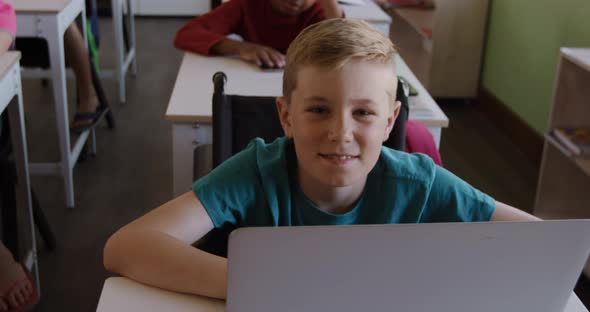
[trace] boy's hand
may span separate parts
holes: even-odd
[[[243,42],[240,46],[239,51],[239,55],[242,59],[247,61],[252,62],[262,67],[262,66],[274,68],[280,68],[284,67],[285,63],[285,56],[281,53],[274,49],[269,47],[251,43]]]

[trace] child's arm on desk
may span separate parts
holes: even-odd
[[[523,211],[508,205],[501,202],[496,201],[496,204],[494,212],[491,218],[491,221],[542,221],[538,217],[534,216]]]
[[[240,5],[243,1],[230,1],[224,3],[215,9],[203,15],[194,18],[180,28],[175,35],[174,40],[174,46],[179,49],[208,56],[211,52],[211,47],[225,39],[228,34],[238,33],[243,19],[242,13],[242,9]]]
[[[193,192],[188,192],[159,207],[120,229],[107,241],[104,251],[104,265],[107,270],[118,273],[138,281],[173,291],[203,295],[216,298],[225,298],[227,280],[226,259],[202,251],[190,246],[211,230],[214,226],[208,214],[200,201]]]
[[[242,60],[255,63],[259,66],[263,66],[281,68],[285,66],[285,56],[281,53],[273,48],[248,42],[242,42],[229,39],[225,39],[211,47],[211,51],[213,54],[222,55],[239,55]]]

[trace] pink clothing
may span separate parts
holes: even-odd
[[[442,167],[443,165],[441,157],[439,152],[437,148],[433,137],[429,130],[422,124],[418,122],[410,120],[406,120],[406,136],[405,151],[409,153],[422,153],[427,155],[431,157],[434,162],[438,165]]]
[[[0,0],[0,31],[5,31],[9,33],[14,37],[16,34],[16,17],[15,12],[13,8],[10,4],[4,2],[4,0]]]

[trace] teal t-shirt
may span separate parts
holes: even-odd
[[[296,177],[297,162],[292,139],[280,138],[269,144],[260,139],[253,140],[245,149],[224,162],[207,175],[194,183],[192,189],[203,204],[216,227],[231,225],[239,227],[254,226],[324,225],[343,224],[380,224],[403,223],[489,221],[495,208],[495,201],[489,196],[481,192],[443,168],[435,165],[428,156],[421,154],[410,154],[382,147],[380,158],[368,176],[366,186],[356,206],[345,214],[333,214],[322,211],[313,204],[300,189]]]

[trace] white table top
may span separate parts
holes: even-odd
[[[5,78],[6,75],[11,67],[17,62],[18,62],[21,56],[20,52],[16,51],[10,51],[0,55],[0,80]]]
[[[226,57],[209,57],[186,52],[183,58],[165,116],[167,120],[179,123],[211,123],[213,86],[212,77],[215,72],[222,71],[226,74],[228,79],[224,90],[228,94],[260,96],[280,96],[282,92],[282,71],[268,72],[261,71],[254,65],[236,58]],[[419,92],[419,96],[410,98],[410,119],[420,121],[428,127],[447,127],[449,122],[446,116],[421,84],[398,54],[396,60],[399,75],[407,79]]]
[[[104,285],[98,305],[97,312],[116,311],[127,311],[131,312],[136,311],[147,312],[152,311],[179,312],[224,311],[225,304],[224,301],[203,297],[173,292],[141,284],[123,277],[111,277],[106,280]]]
[[[13,0],[13,6],[17,13],[56,13],[62,11],[72,0]]]
[[[356,5],[340,4],[340,6],[343,10],[347,18],[361,19],[371,23],[391,23],[391,17],[387,14],[372,0],[364,0],[365,5]]]
[[[121,311],[132,312],[136,311],[147,312],[153,311],[180,312],[205,312],[224,311],[225,306],[224,301],[198,296],[178,293],[168,291],[138,283],[123,277],[114,277],[106,279],[97,308],[97,312],[106,312]],[[573,292],[563,312],[589,312]]]

